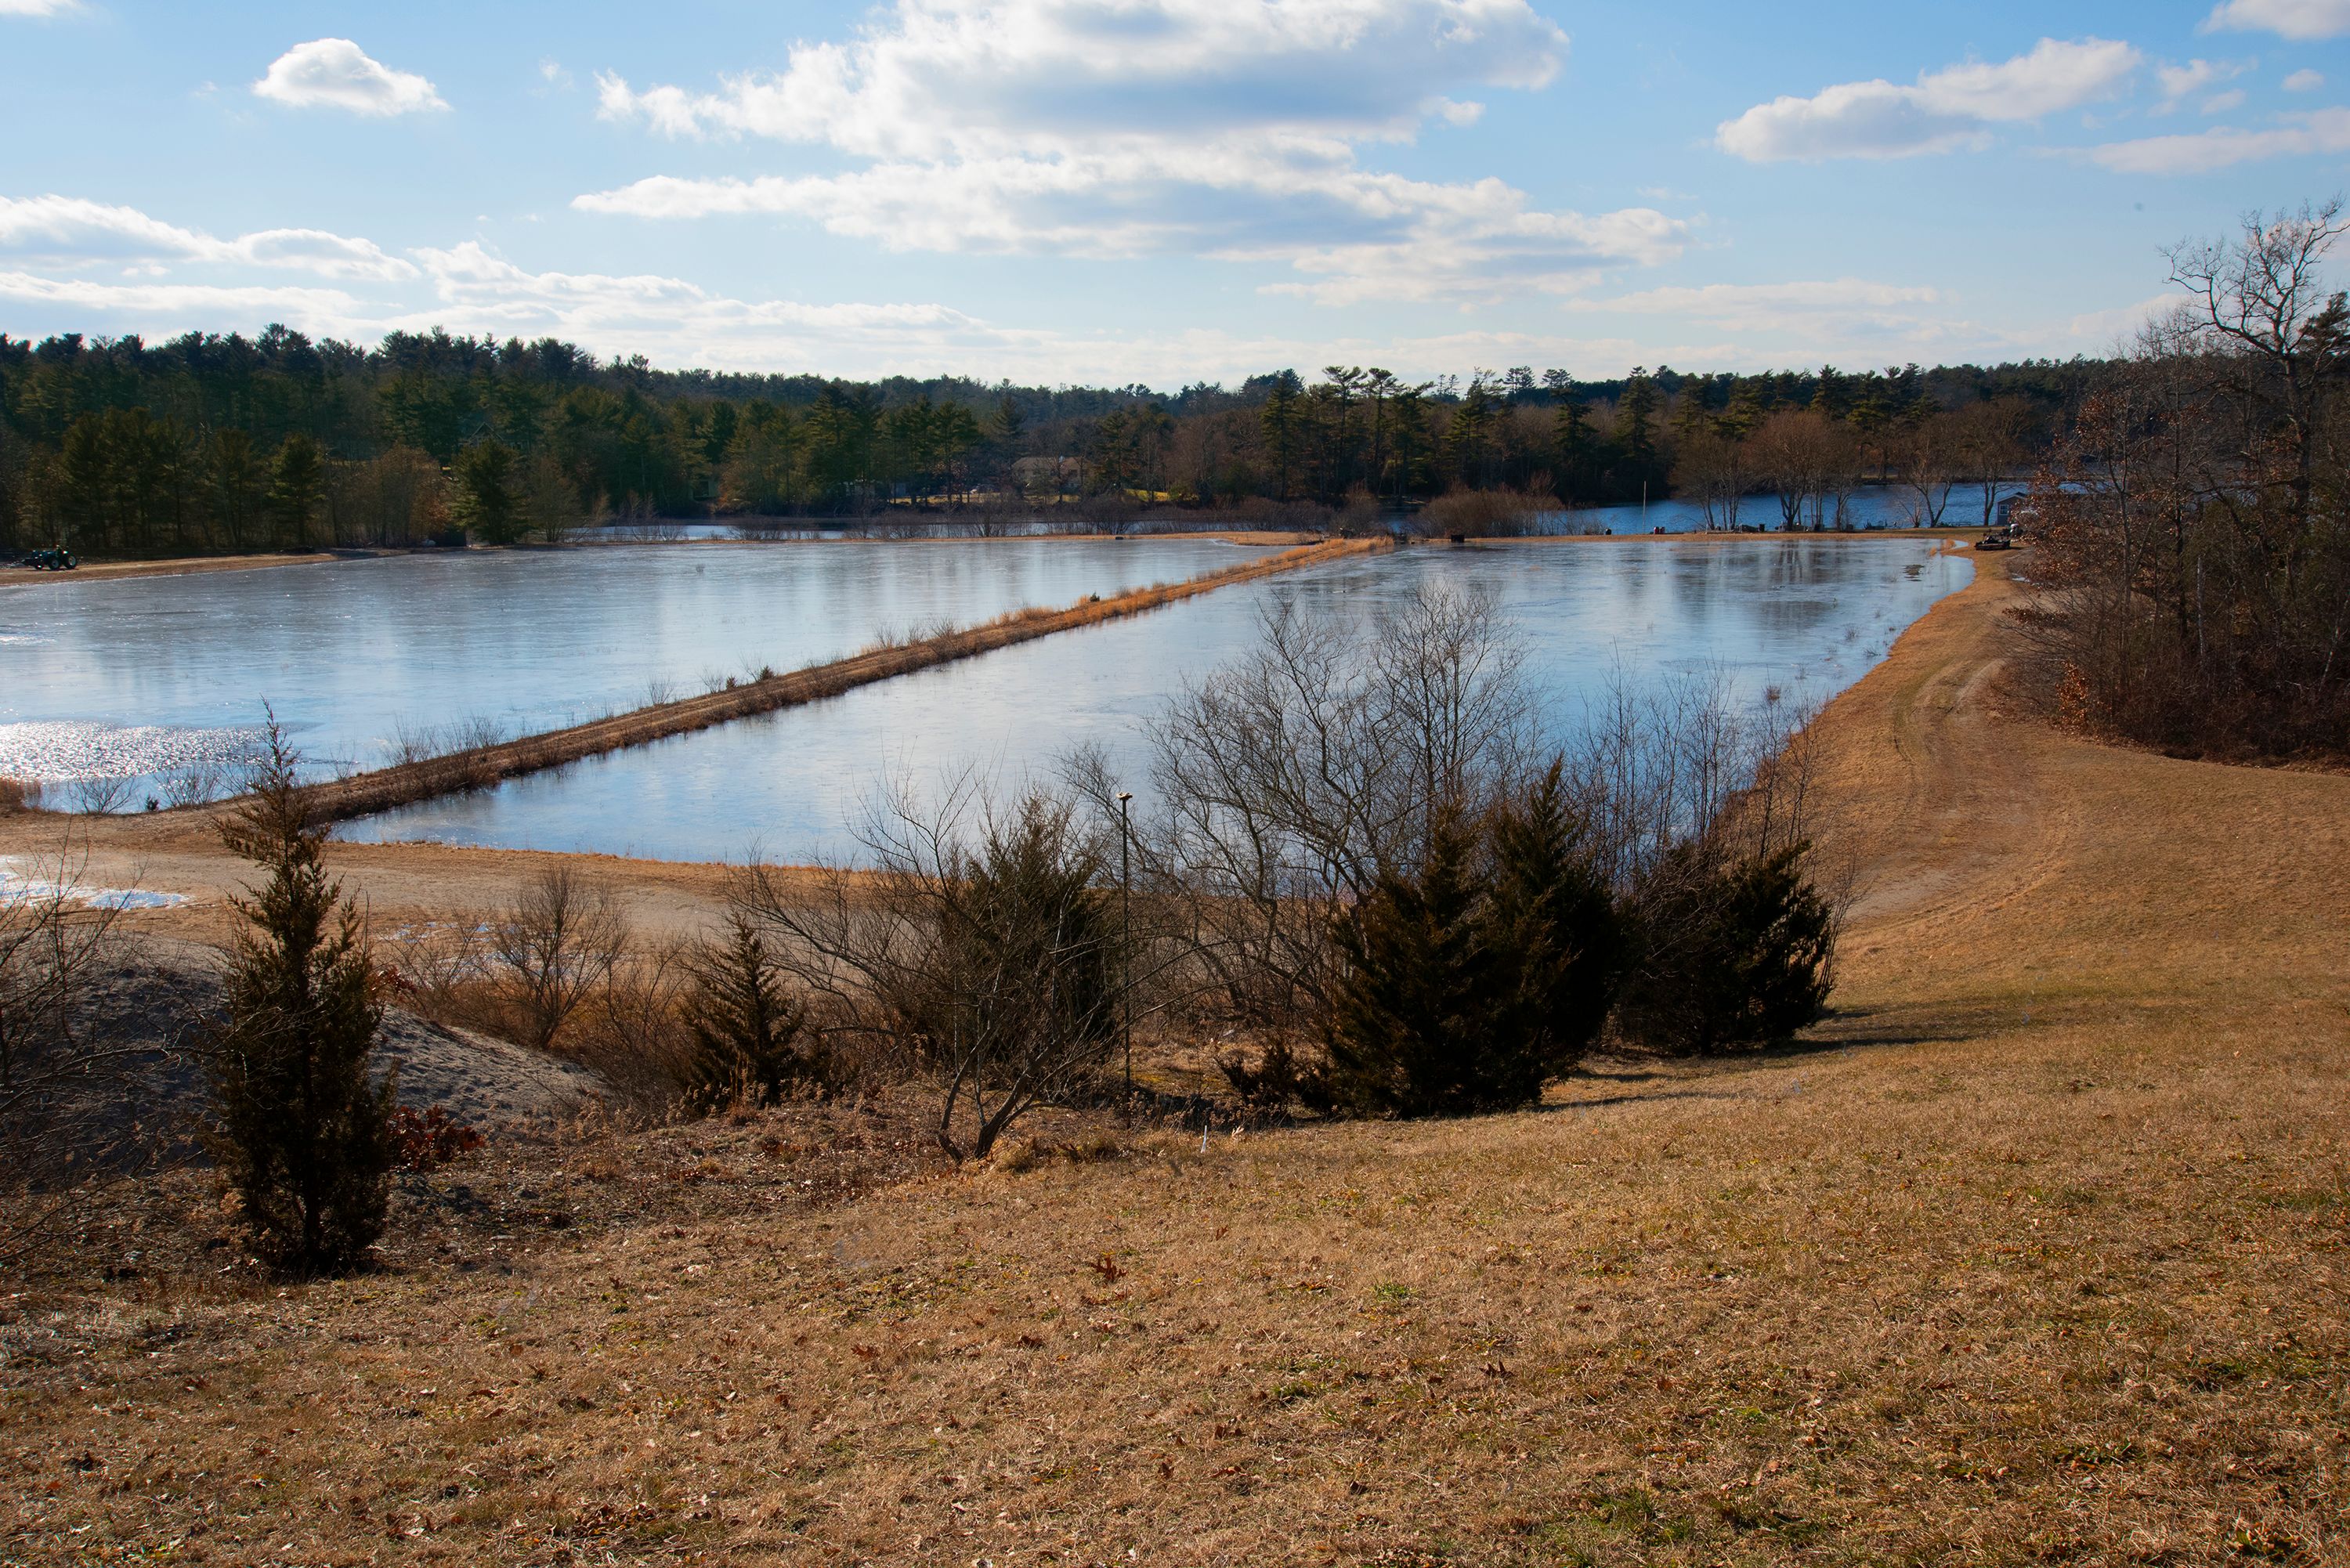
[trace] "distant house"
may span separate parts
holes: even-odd
[[[1014,474],[1021,492],[1030,495],[1071,493],[1080,487],[1082,465],[1076,458],[1038,456],[1016,459],[1013,466]]]

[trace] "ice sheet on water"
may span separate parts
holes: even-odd
[[[60,898],[86,908],[121,910],[173,908],[189,902],[187,895],[148,889],[92,887],[76,881],[61,882],[41,874],[42,868],[20,857],[0,857],[0,908],[27,899],[45,900]]]
[[[92,721],[29,721],[0,724],[0,777],[61,784],[103,779],[158,778],[190,769],[239,770],[255,760],[263,733],[256,725],[208,728],[151,725],[131,726]]]

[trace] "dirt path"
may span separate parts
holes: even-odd
[[[2317,985],[2350,981],[2350,775],[2189,762],[2086,740],[2001,711],[2002,652],[2013,636],[2003,618],[2020,594],[2005,558],[1983,558],[1976,584],[1940,603],[1901,639],[1890,659],[1834,702],[1818,723],[1842,844],[1860,870],[1849,929],[1846,994],[1871,1002],[1898,994],[1906,1006],[1931,998],[1987,1002],[2021,994],[2189,999],[2256,995],[2250,975],[2296,974]]]

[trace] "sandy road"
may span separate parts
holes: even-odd
[[[1905,634],[1887,661],[1839,698],[1817,721],[1835,842],[1856,869],[1840,995],[1854,1005],[1962,1016],[1973,1009],[2074,1002],[2230,1007],[2254,992],[2247,976],[2289,976],[2294,993],[2336,999],[2350,981],[2350,774],[2192,762],[2075,737],[2002,709],[2001,678],[2014,633],[2004,618],[2022,591],[2009,576],[2010,557],[1981,558],[1977,583],[1943,601]]]

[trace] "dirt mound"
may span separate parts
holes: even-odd
[[[194,1148],[192,1134],[204,1093],[196,1051],[218,1011],[220,954],[200,944],[157,939],[133,939],[117,947],[83,992],[82,1037],[109,1050],[127,1053],[115,1071],[96,1080],[69,1112],[87,1133],[77,1141],[118,1161],[136,1151],[185,1155]],[[556,1122],[607,1097],[609,1085],[590,1070],[486,1035],[448,1028],[395,1008],[386,1010],[380,1050],[396,1069],[399,1101],[419,1108],[439,1105],[459,1122],[487,1128]]]

